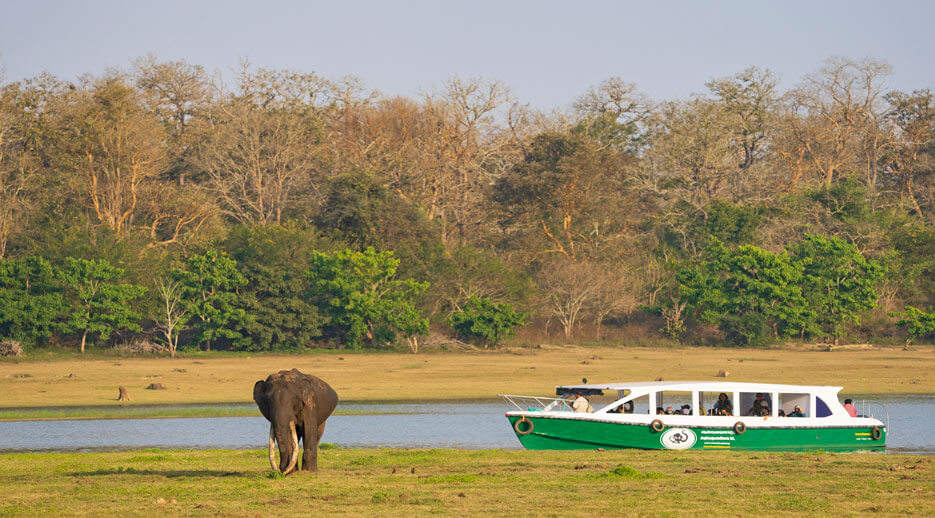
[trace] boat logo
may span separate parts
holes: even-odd
[[[685,428],[670,428],[661,435],[660,440],[662,445],[668,449],[686,449],[690,448],[696,443],[697,437],[693,430]]]

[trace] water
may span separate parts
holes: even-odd
[[[230,417],[226,418],[190,418],[29,421],[0,422],[0,452],[45,451],[106,451],[150,448],[206,449],[210,448],[241,449],[266,448],[269,424],[263,417]],[[504,417],[508,405],[498,401],[479,403],[377,403],[341,404],[339,409],[362,415],[336,415],[329,418],[323,440],[344,447],[395,447],[412,448],[515,449],[522,448]],[[894,452],[935,454],[935,437],[929,431],[935,429],[935,394],[922,395],[866,397],[885,404],[890,416],[890,432],[887,439],[889,450]],[[856,401],[866,396],[852,396]]]

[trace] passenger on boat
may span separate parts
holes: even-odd
[[[797,405],[794,408],[793,412],[789,413],[787,417],[805,417],[805,415],[802,411],[801,407]]]
[[[666,416],[667,415],[671,415],[675,414],[675,413],[674,409],[670,406],[668,406],[665,411]]]
[[[780,409],[778,411],[778,417],[786,417],[784,410]]]
[[[711,412],[715,415],[732,415],[732,406],[730,401],[726,393],[720,393],[717,400]]]
[[[575,399],[572,405],[572,409],[576,412],[594,412],[593,408],[585,397],[580,393],[575,393]]]
[[[691,415],[691,409],[690,405],[686,404],[683,404],[681,408],[680,413],[683,415]]]
[[[845,399],[844,404],[844,408],[848,413],[851,417],[857,417],[857,410],[852,404],[852,399],[847,398],[849,399]]]
[[[657,415],[664,415],[665,413],[665,409],[664,411],[663,407],[657,407],[656,412]]]
[[[632,401],[628,401],[608,411],[608,413],[626,413],[628,414],[633,412],[634,405]]]
[[[763,399],[763,393],[757,393],[756,398],[751,408],[743,415],[752,416],[759,416],[763,415],[761,410],[766,409],[766,415],[769,415],[769,406],[767,401]]]

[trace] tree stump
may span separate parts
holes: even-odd
[[[717,375],[717,377],[725,378],[730,376],[730,372],[725,370],[720,370]]]
[[[118,401],[129,401],[131,400],[128,394],[127,388],[124,386],[120,386],[118,387],[119,393]]]

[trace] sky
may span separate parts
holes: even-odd
[[[502,81],[519,101],[544,109],[566,107],[589,88],[614,75],[637,85],[640,91],[657,100],[682,99],[705,91],[704,84],[712,78],[730,76],[753,64],[778,74],[783,88],[790,88],[832,56],[881,59],[893,64],[894,72],[885,82],[888,88],[903,90],[935,87],[935,39],[930,26],[935,17],[935,2],[895,0],[886,2],[859,0],[713,1],[659,1],[395,0],[267,1],[249,0],[71,1],[31,0],[0,4],[0,66],[8,83],[46,72],[70,81],[84,73],[101,74],[110,67],[128,68],[133,59],[152,53],[162,60],[185,60],[230,77],[242,58],[258,66],[315,73],[330,79],[352,74],[383,94],[413,96],[434,92],[451,76]]]

